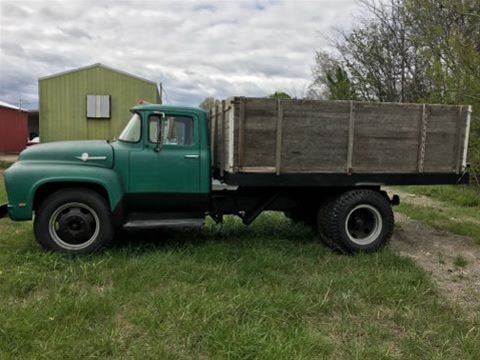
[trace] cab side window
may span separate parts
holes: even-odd
[[[193,144],[193,119],[189,117],[175,116],[166,116],[161,123],[161,142],[163,145],[167,145],[188,146]],[[159,119],[159,115],[152,115],[149,119],[149,141],[153,143],[157,143],[157,128]]]

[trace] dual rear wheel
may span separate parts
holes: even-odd
[[[392,236],[394,225],[394,218],[392,209],[388,198],[380,192],[368,189],[357,189],[342,193],[323,202],[316,213],[316,218],[312,221],[308,215],[303,218],[303,222],[314,226],[318,232],[321,240],[330,247],[345,253],[374,252],[387,244]]]

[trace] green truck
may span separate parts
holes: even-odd
[[[77,254],[91,253],[111,243],[117,230],[202,226],[207,215],[219,224],[225,215],[238,215],[247,226],[263,211],[282,211],[293,221],[302,222],[317,229],[320,239],[333,248],[350,253],[375,251],[386,244],[392,235],[394,224],[392,206],[399,202],[398,196],[388,197],[381,186],[400,184],[468,184],[467,148],[471,108],[467,106],[454,106],[419,104],[381,104],[347,101],[282,100],[260,98],[234,97],[219,103],[209,113],[197,108],[151,104],[140,104],[131,109],[132,117],[116,141],[75,141],[40,144],[24,150],[14,164],[4,172],[8,203],[0,206],[0,216],[17,221],[34,220],[34,233],[39,244],[46,250]]]

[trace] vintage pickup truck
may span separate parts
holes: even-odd
[[[131,119],[116,141],[78,141],[41,144],[22,151],[17,162],[4,173],[9,203],[0,206],[0,216],[19,221],[34,219],[34,234],[41,246],[48,250],[79,254],[90,253],[106,245],[112,240],[117,229],[135,229],[180,226],[202,226],[207,216],[220,223],[226,214],[238,215],[247,226],[264,210],[283,211],[291,220],[313,226],[327,245],[345,252],[375,251],[387,243],[393,233],[394,218],[391,206],[398,203],[398,196],[389,198],[380,186],[398,184],[468,184],[467,148],[471,108],[467,106],[371,103],[347,101],[282,100],[258,98],[235,97],[223,101],[208,113],[198,108],[145,104],[133,106]]]

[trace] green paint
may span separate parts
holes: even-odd
[[[9,202],[9,216],[14,220],[28,220],[32,218],[33,207],[35,196],[42,187],[60,183],[85,184],[94,184],[102,187],[107,194],[111,209],[114,210],[124,195],[130,193],[163,193],[208,194],[211,189],[210,166],[210,153],[206,112],[200,109],[152,104],[133,107],[132,111],[138,113],[142,119],[142,138],[137,144],[120,141],[109,143],[105,141],[68,141],[36,145],[22,152],[17,162],[4,173]],[[162,112],[169,116],[183,116],[192,118],[194,125],[192,144],[188,146],[163,145],[160,151],[155,151],[155,145],[148,141],[148,118],[155,112]],[[99,157],[99,159],[84,161],[81,155],[85,153],[90,157]],[[198,155],[198,158],[186,158],[185,155]],[[19,207],[19,203],[25,203],[25,207]]]

